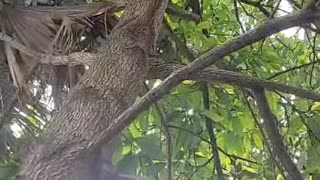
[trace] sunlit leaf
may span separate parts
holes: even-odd
[[[316,102],[311,106],[311,110],[314,111],[320,111],[320,102]]]
[[[253,132],[252,137],[256,146],[261,150],[263,149],[263,141],[261,137],[258,133],[254,133]]]

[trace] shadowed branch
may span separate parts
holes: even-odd
[[[254,89],[254,93],[258,110],[262,119],[263,119],[263,125],[266,133],[271,143],[274,152],[278,158],[288,174],[288,178],[298,180],[303,180],[302,174],[301,174],[291,158],[282,140],[282,137],[278,130],[275,122],[277,121],[276,117],[273,115],[268,104],[265,94],[263,89]]]

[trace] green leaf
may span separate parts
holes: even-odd
[[[232,127],[233,131],[237,133],[237,134],[241,134],[243,131],[243,126],[241,122],[237,119],[233,119],[232,123]]]
[[[297,108],[298,109],[302,111],[307,111],[309,107],[309,105],[308,101],[307,101],[304,99],[298,99],[294,101],[294,103]]]
[[[276,178],[276,180],[285,180],[285,178],[280,174],[278,174]]]
[[[312,135],[316,136],[316,138],[320,138],[320,123],[319,119],[320,117],[319,115],[315,115],[315,116],[308,118],[307,121],[306,121],[309,127],[312,132]]]
[[[218,122],[220,122],[224,120],[224,119],[223,117],[219,115],[215,112],[212,110],[203,110],[202,113],[203,114],[213,121]]]
[[[243,141],[241,137],[232,132],[230,132],[226,134],[225,137],[224,141],[227,142],[227,143],[224,148],[225,148],[226,150],[227,148],[230,153],[243,153],[245,148],[243,147],[243,143],[242,143]]]
[[[288,133],[292,134],[297,133],[297,131],[305,127],[304,126],[304,125],[301,119],[300,118],[300,117],[299,117],[296,116],[292,117],[289,125],[289,129]]]
[[[154,159],[161,159],[161,155],[160,140],[159,136],[155,135],[145,135],[147,136],[140,137],[136,139],[136,141],[138,145],[141,149],[143,153],[147,155],[149,158]]]
[[[314,111],[320,111],[320,102],[316,102],[312,105],[311,110]]]
[[[244,128],[250,130],[254,129],[254,121],[251,116],[250,116],[248,112],[244,112],[242,113],[238,113],[238,116],[239,120]]]
[[[160,171],[165,170],[166,163],[162,162],[158,162],[147,166],[147,175],[150,176],[157,176]]]
[[[248,134],[245,134],[243,140],[243,144],[246,151],[250,151],[251,149],[251,140]]]
[[[129,127],[128,129],[130,134],[133,138],[139,137],[143,134],[142,133],[139,129],[135,123],[132,123]]]
[[[208,28],[212,27],[212,23],[207,21],[203,21],[198,24],[198,28],[203,29],[210,29]]]
[[[318,143],[309,147],[308,152],[308,156],[311,158],[308,158],[306,167],[306,171],[309,173],[320,173],[320,147],[319,143]]]
[[[149,111],[148,119],[149,121],[147,122],[153,123],[159,128],[163,127],[162,126],[160,117],[161,118],[159,113],[163,113],[162,112],[158,112],[158,110],[153,106],[152,106]]]
[[[278,112],[279,106],[278,101],[279,103],[279,98],[276,94],[272,93],[266,93],[267,98],[268,102],[269,105],[273,113],[275,113],[276,116],[278,114],[275,112]]]
[[[0,178],[4,179],[8,179],[13,176],[17,173],[19,169],[16,163],[12,162],[7,162],[9,163],[1,164],[0,167]]]
[[[262,137],[261,139],[260,133],[256,132],[257,133],[252,133],[252,137],[255,144],[258,149],[263,150],[264,145],[263,142]]]
[[[124,158],[119,161],[117,165],[119,170],[124,173],[131,174],[135,174],[135,173],[137,166],[138,161],[136,157],[131,154],[128,154],[124,156]]]

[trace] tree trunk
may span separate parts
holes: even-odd
[[[152,55],[154,51],[154,43],[162,21],[165,8],[167,4],[167,0],[131,0],[128,4],[124,14],[120,21],[111,34],[104,49],[103,56],[96,61],[84,75],[80,81],[71,91],[57,114],[55,114],[52,122],[46,130],[40,141],[27,155],[21,172],[19,178],[25,180],[67,180],[116,179],[117,175],[112,171],[104,170],[109,168],[104,168],[104,162],[109,160],[112,153],[109,142],[92,149],[88,148],[90,143],[94,136],[109,126],[113,119],[117,118],[122,112],[132,104],[143,89],[143,82],[146,78],[148,70],[146,59]]]

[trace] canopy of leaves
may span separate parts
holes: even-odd
[[[245,89],[223,84],[208,84],[208,90],[202,82],[185,81],[167,96],[139,116],[122,134],[122,144],[113,156],[114,163],[121,172],[158,179],[167,179],[169,173],[172,179],[218,179],[217,166],[221,166],[226,177],[237,179],[284,179],[284,170],[272,151],[270,144],[261,125],[262,120],[259,116],[250,92]],[[40,134],[50,120],[51,114],[58,109],[64,97],[85,71],[85,66],[41,65],[31,57],[20,54],[11,48],[12,58],[9,51],[3,52],[5,44],[1,44],[0,73],[1,110],[0,149],[2,159],[0,163],[0,179],[7,179],[15,174],[19,165],[19,153]],[[259,1],[249,0],[204,0],[200,1],[190,0],[172,0],[170,6],[181,11],[185,11],[201,18],[191,21],[168,11],[163,30],[159,36],[157,47],[161,58],[168,62],[187,64],[203,53],[272,19],[300,9],[304,2],[287,0],[263,0]],[[122,11],[121,7],[108,15],[104,7],[80,10],[66,5],[73,4],[69,2],[59,9],[59,14],[49,16],[50,8],[30,9],[26,18],[24,9],[1,11],[1,24],[3,32],[16,38],[25,45],[37,51],[54,55],[63,55],[75,52],[95,52],[106,41],[108,34],[115,25]],[[319,74],[319,40],[317,32],[302,28],[293,28],[272,36],[232,54],[215,65],[219,68],[244,73],[252,76],[319,92],[320,87]],[[272,111],[278,120],[276,123],[291,156],[305,177],[316,179],[320,176],[320,104],[291,95],[268,91],[267,98]],[[150,89],[158,85],[161,79],[146,81],[147,88]],[[219,152],[219,165],[214,159],[215,149]],[[28,27],[20,27],[22,21],[30,22]],[[59,5],[63,5],[63,1],[59,1]],[[17,66],[11,62],[18,62]]]

